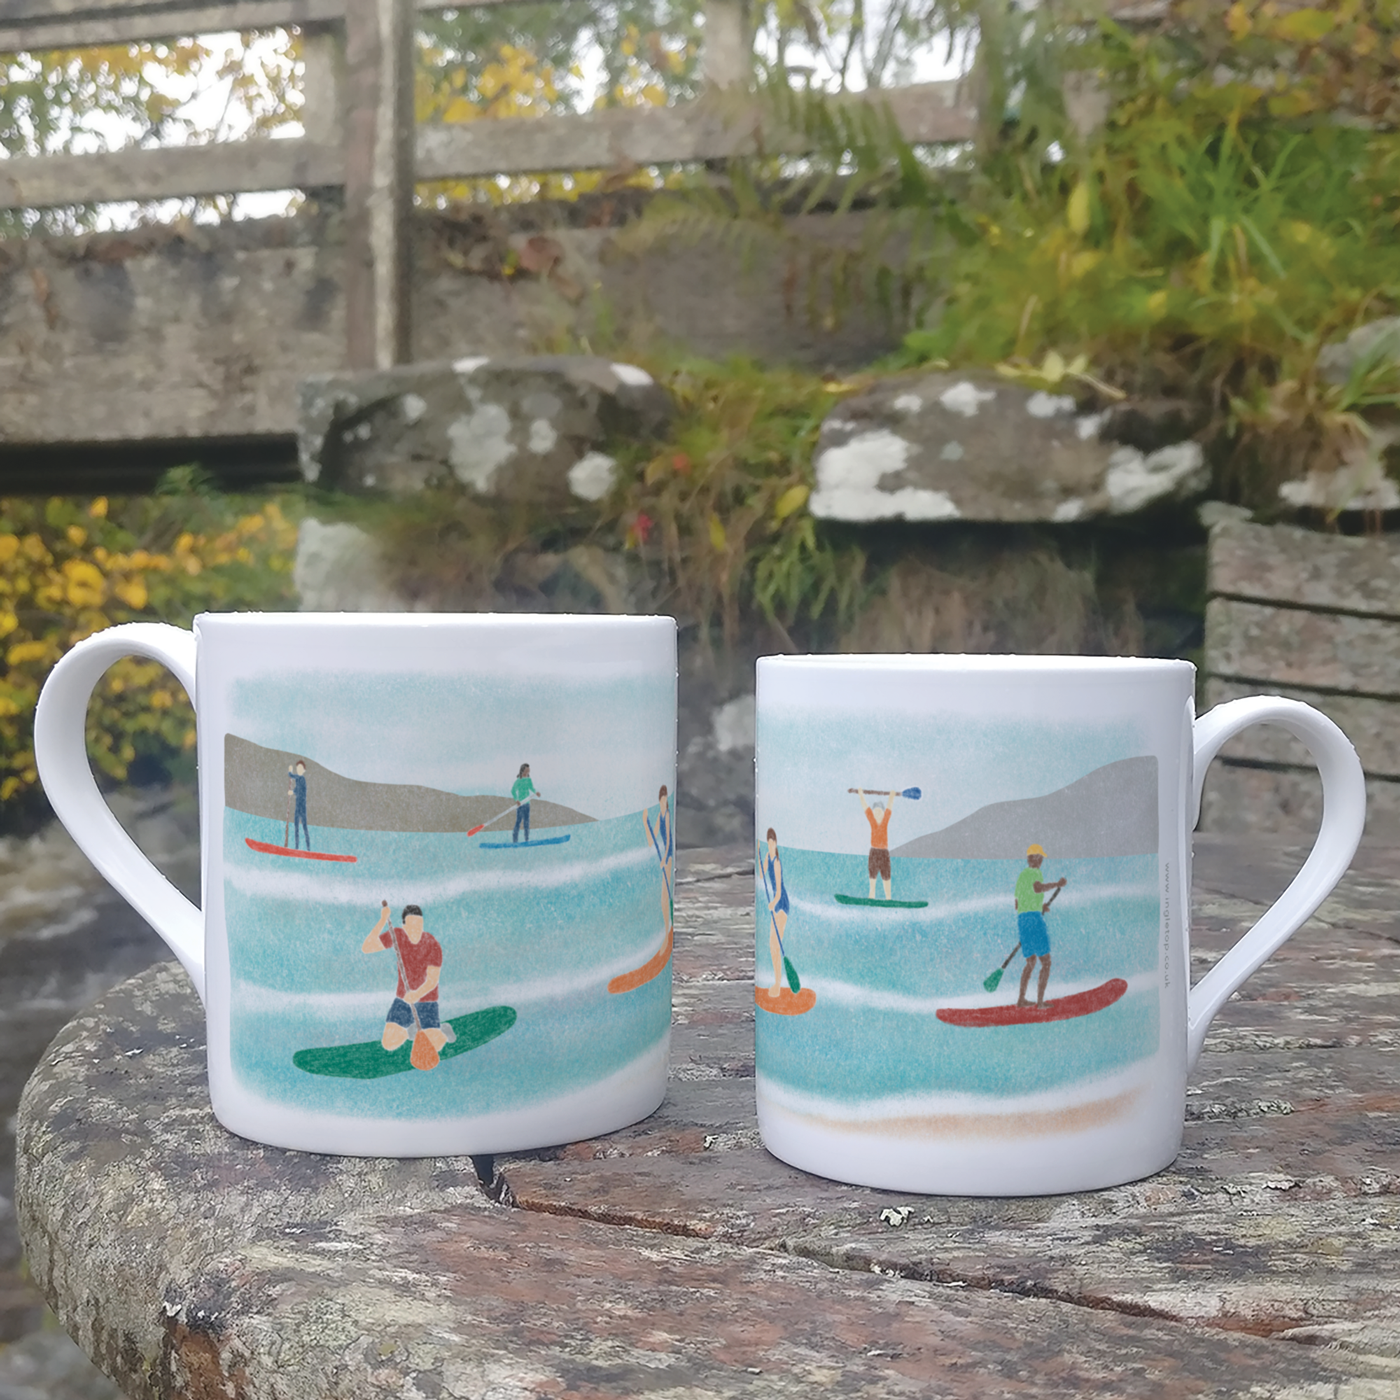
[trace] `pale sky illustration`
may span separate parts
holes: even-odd
[[[760,707],[757,730],[758,798],[756,821],[759,836],[772,825],[781,844],[836,853],[862,854],[869,849],[869,825],[850,787],[921,788],[920,800],[896,799],[889,832],[890,848],[948,826],[991,803],[1048,795],[1106,764],[1150,751],[1137,724],[1099,719],[1081,724],[1002,715],[979,718],[965,714],[791,709]]]
[[[539,795],[599,819],[623,815],[656,803],[659,784],[674,782],[675,684],[665,676],[636,674],[587,680],[554,676],[542,681],[507,677],[305,672],[287,676],[269,675],[234,683],[230,697],[230,729],[241,737],[270,748],[298,752],[347,778],[380,783],[421,785],[455,793],[508,795],[521,763],[528,762]]]

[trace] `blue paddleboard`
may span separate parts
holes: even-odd
[[[565,843],[571,839],[570,835],[519,842],[482,842],[480,848],[493,850],[528,849],[535,847]]]

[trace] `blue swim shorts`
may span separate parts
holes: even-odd
[[[396,996],[387,1014],[386,1021],[409,1029],[414,1029],[413,1010],[409,1003]],[[439,1005],[437,1000],[417,1002],[418,1022],[422,1029],[439,1029]]]
[[[1037,911],[1018,913],[1018,928],[1021,950],[1025,957],[1046,957],[1050,955],[1050,946],[1044,913]]]

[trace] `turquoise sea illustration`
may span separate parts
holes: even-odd
[[[1159,891],[1157,854],[1047,861],[1055,878],[1067,877],[1067,888],[1046,915],[1053,952],[1052,997],[1124,978],[1128,990],[1104,1010],[1062,1021],[971,1029],[938,1020],[939,1008],[1015,1003],[1019,957],[996,993],[987,993],[984,982],[1017,943],[1017,924],[1011,894],[1025,860],[892,858],[893,886],[900,900],[928,902],[916,909],[838,904],[837,892],[865,893],[866,858],[786,847],[782,859],[792,908],[785,945],[816,1001],[803,1015],[756,1014],[757,1060],[765,1080],[807,1098],[850,1106],[881,1099],[957,1094],[1017,1098],[1113,1073],[1156,1053],[1159,1039]],[[759,887],[755,901],[757,981],[768,981],[767,902]]]
[[[671,966],[625,995],[609,995],[607,982],[653,958],[666,935],[658,911],[656,855],[641,839],[641,812],[570,826],[570,841],[523,851],[486,849],[482,834],[322,828],[326,846],[355,860],[332,863],[278,857],[250,847],[247,839],[282,842],[283,824],[226,807],[224,831],[225,904],[230,937],[232,1063],[247,1090],[307,1110],[387,1118],[462,1116],[528,1106],[604,1079],[664,1044],[670,1025]],[[517,1018],[494,1038],[423,1073],[399,1073],[371,1079],[327,1077],[297,1069],[292,1057],[307,1048],[352,1045],[378,1039],[395,992],[394,962],[360,951],[387,898],[397,920],[401,905],[417,904],[442,953],[439,993],[442,1022],[494,1007],[513,1007]]]

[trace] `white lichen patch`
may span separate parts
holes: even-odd
[[[427,409],[426,401],[418,394],[410,392],[403,395],[401,402],[401,406],[403,417],[406,423],[411,424],[418,422],[423,416]]]
[[[939,454],[940,460],[947,461],[959,461],[964,459],[966,453],[961,443],[953,440],[944,445]]]
[[[892,408],[897,412],[908,415],[918,413],[924,404],[921,396],[913,393],[902,393],[892,401]]]
[[[603,453],[594,451],[588,453],[570,468],[567,477],[570,490],[575,496],[588,501],[599,501],[612,487],[616,473],[616,460]]]
[[[810,510],[818,517],[854,521],[900,518],[911,520],[935,520],[957,518],[961,512],[946,492],[908,486],[892,492],[879,489],[881,478],[904,469],[914,445],[884,428],[856,435],[848,443],[827,449],[817,457],[817,489],[810,501]]]
[[[1080,498],[1071,498],[1060,503],[1055,509],[1052,515],[1052,521],[1058,523],[1066,523],[1076,521],[1083,517],[1085,506],[1084,501]]]
[[[452,362],[452,368],[456,374],[465,376],[472,375],[475,371],[489,362],[489,357],[483,356],[461,358]]]
[[[454,474],[461,483],[483,493],[491,492],[498,469],[515,454],[516,449],[509,439],[511,420],[505,408],[497,403],[481,403],[471,414],[459,416],[448,425],[447,433],[449,444],[448,458]]]
[[[621,383],[635,387],[643,387],[651,385],[654,381],[651,375],[643,369],[637,366],[618,362],[613,362],[611,366],[612,371]]]
[[[1077,419],[1075,425],[1077,436],[1082,441],[1097,440],[1106,414],[1083,415]]]
[[[1074,413],[1076,406],[1074,399],[1066,395],[1052,395],[1044,391],[1037,391],[1027,400],[1026,410],[1030,416],[1039,419],[1046,419]]]
[[[1145,456],[1138,449],[1122,446],[1113,451],[1104,480],[1111,511],[1116,514],[1131,513],[1157,501],[1171,497],[1182,498],[1205,488],[1210,480],[1199,443],[1188,441],[1167,446]]]
[[[1368,486],[1358,490],[1354,474],[1343,470],[1335,472],[1312,471],[1303,479],[1283,483],[1279,488],[1279,497],[1290,506],[1345,511],[1385,511],[1400,508],[1400,491],[1390,477],[1380,476]]]
[[[974,417],[978,414],[980,405],[995,399],[996,395],[994,390],[980,390],[970,381],[960,381],[943,392],[939,397],[940,404],[948,411],[967,417]]]
[[[550,452],[558,441],[558,432],[546,418],[536,418],[531,422],[527,444],[529,451],[538,455]]]
[[[721,706],[713,713],[712,730],[715,747],[722,753],[737,751],[753,752],[755,745],[756,703],[754,695],[741,695]]]

